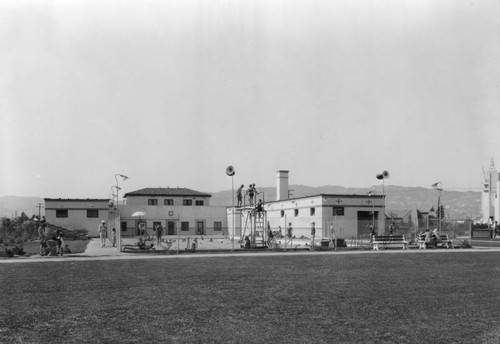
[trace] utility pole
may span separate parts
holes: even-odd
[[[36,206],[38,209],[38,219],[40,222],[41,218],[41,208],[44,207],[41,203],[37,203],[39,204]]]

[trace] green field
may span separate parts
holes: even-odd
[[[0,264],[0,343],[306,343],[498,343],[500,339],[500,252],[423,252],[381,252],[358,254],[329,254],[217,257],[76,261],[55,261]]]

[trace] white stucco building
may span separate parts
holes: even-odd
[[[362,195],[334,194],[322,194],[293,198],[288,198],[288,171],[279,170],[276,174],[276,201],[266,203],[264,207],[266,222],[265,227],[270,226],[272,231],[277,231],[281,226],[283,235],[290,222],[295,237],[310,237],[311,229],[311,223],[315,221],[316,238],[332,238],[332,236],[345,239],[356,238],[360,239],[369,238],[369,231],[368,227],[371,223],[378,234],[384,234],[385,228],[385,195],[366,194]],[[236,208],[228,207],[227,214],[230,234],[233,234],[233,211],[234,213],[234,235],[238,238],[247,234],[249,221],[248,216],[249,208]],[[329,232],[333,226],[334,233]]]
[[[165,235],[218,235],[227,234],[227,220],[225,214],[225,206],[210,206],[210,194],[184,188],[146,188],[124,194],[127,203],[120,208],[121,227],[123,236],[139,235],[139,223],[145,223],[146,230],[152,235],[155,224],[161,224]],[[137,212],[144,212],[146,216],[132,216]]]
[[[98,226],[102,220],[110,222],[109,205],[109,199],[78,199],[44,198],[45,215],[47,223],[52,224],[73,230],[87,230],[89,236],[98,236]]]

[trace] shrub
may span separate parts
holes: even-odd
[[[472,246],[468,240],[463,240],[460,247],[463,248],[471,248]]]

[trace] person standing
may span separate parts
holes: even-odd
[[[242,205],[242,191],[244,187],[243,183],[237,190],[237,207],[241,207]]]
[[[106,222],[107,221],[103,220],[102,221],[98,228],[101,243],[101,247],[105,247],[106,241],[106,232],[107,234]]]
[[[157,245],[160,245],[161,243],[163,229],[160,223],[155,226],[155,231],[157,239]]]
[[[62,235],[62,233],[58,231],[56,236],[55,239],[57,247],[56,254],[62,256],[63,254],[64,241]]]
[[[117,229],[113,228],[111,234],[112,246],[115,247],[116,245],[116,230]]]
[[[274,235],[271,229],[269,222],[268,221],[267,236],[267,246],[270,247],[274,237]]]
[[[332,247],[336,248],[336,235],[335,228],[333,223],[331,223],[330,226],[330,240]]]
[[[375,235],[375,230],[373,225],[371,224],[370,223],[367,227],[370,234],[370,242],[373,242]]]
[[[259,218],[261,217],[263,210],[263,203],[261,199],[259,199],[259,200],[256,207],[256,211]]]
[[[290,243],[290,248],[292,248],[292,238],[293,230],[291,222],[290,222],[287,229],[286,237],[288,238],[288,242]],[[285,238],[285,242],[287,241]],[[286,248],[286,243],[285,246]]]
[[[394,229],[395,225],[394,227],[394,222],[392,222],[389,227],[389,234],[391,237],[394,233]]]
[[[248,189],[247,190],[246,194],[248,195],[249,201],[249,205],[252,206],[254,205],[253,198],[254,200],[254,192],[255,194],[254,184],[250,184]]]
[[[315,222],[312,222],[311,225],[311,232],[312,240],[311,244],[314,248],[315,244],[315,231],[316,233],[315,226]]]
[[[38,231],[39,239],[42,240],[45,238],[45,231],[46,225],[47,224],[43,223],[38,227]]]

